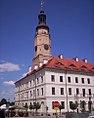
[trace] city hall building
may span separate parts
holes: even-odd
[[[88,63],[87,59],[79,60],[78,58],[68,59],[63,57],[63,55],[59,55],[58,57],[53,57],[52,53],[51,52],[51,40],[49,31],[49,27],[46,24],[46,14],[45,14],[43,9],[41,8],[38,18],[39,22],[37,27],[36,28],[36,33],[34,41],[34,57],[32,61],[32,68],[24,77],[19,80],[15,82],[16,89],[15,96],[15,104],[18,106],[23,106],[27,103],[29,107],[30,103],[38,102],[41,104],[41,108],[38,110],[42,113],[46,113],[47,108],[48,106],[48,113],[54,113],[53,103],[54,101],[58,101],[63,107],[62,112],[64,112],[71,111],[70,106],[71,102],[77,102],[78,104],[78,110],[79,112],[81,108],[80,104],[82,100],[83,101],[85,102],[84,106],[86,111],[87,109],[88,111],[88,102],[91,101],[93,107],[94,101],[94,64]]]

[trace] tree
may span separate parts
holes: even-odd
[[[61,116],[61,110],[65,108],[64,107],[63,105],[59,105],[60,114]]]
[[[29,108],[30,110],[34,108],[32,104],[33,103],[30,103]]]
[[[32,103],[30,103],[29,108],[30,110],[34,109],[34,105],[33,107]]]
[[[92,105],[92,101],[88,101],[88,110],[91,111]]]
[[[37,110],[40,109],[41,106],[38,101],[37,104],[35,101],[34,103],[34,107],[36,110],[36,114],[37,112]]]
[[[4,98],[3,98],[0,103],[0,106],[4,104],[7,104],[7,100]]]
[[[71,108],[74,112],[75,109],[77,109],[78,105],[77,103],[73,103],[73,101],[70,105],[70,110]]]
[[[26,108],[26,112],[28,108],[28,104],[26,102],[24,106]]]
[[[81,101],[80,104],[81,112],[84,112],[85,111],[85,107],[86,103],[85,101]]]

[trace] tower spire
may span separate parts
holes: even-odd
[[[42,3],[40,3],[41,7],[41,11],[43,11],[43,7],[44,3],[43,0],[39,1]]]

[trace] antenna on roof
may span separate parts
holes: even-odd
[[[43,4],[44,4],[43,0],[39,1],[41,2],[41,12],[43,9]]]

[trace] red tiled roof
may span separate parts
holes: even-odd
[[[27,74],[30,75],[34,73],[34,72],[39,70],[45,67],[50,68],[63,70],[67,70],[81,72],[85,72],[94,74],[94,64],[92,64],[88,62],[80,61],[81,60],[77,61],[73,60],[75,59],[71,59],[63,58],[64,59],[58,58],[53,58],[49,61],[48,62],[48,63],[44,65],[43,66],[38,68],[37,70],[34,70],[31,72]]]

